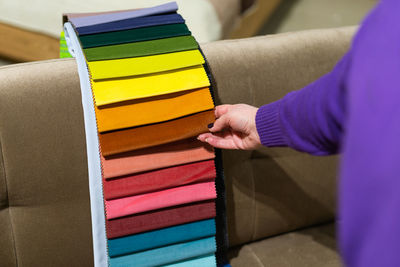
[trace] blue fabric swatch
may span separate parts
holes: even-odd
[[[110,258],[110,267],[124,267],[133,266],[137,267],[152,266],[156,266],[169,264],[182,261],[186,259],[189,259],[207,255],[214,253],[216,250],[216,242],[215,237],[211,237],[203,239],[182,243],[177,244],[137,253],[119,257],[114,258]]]
[[[185,21],[182,16],[176,13],[171,14],[159,15],[143,17],[126,19],[123,20],[89,26],[81,27],[77,27],[76,30],[80,36],[84,35],[108,32],[125,30],[146,27],[162,25],[173,24],[184,23]]]
[[[215,255],[208,255],[210,256],[206,256],[188,260],[187,261],[183,261],[176,263],[165,265],[162,266],[164,267],[188,267],[186,266],[195,267],[216,267],[216,260]],[[223,266],[226,267],[228,266]]]
[[[186,224],[185,224],[148,232],[108,240],[109,256],[114,257],[129,254],[140,251],[151,249],[168,245],[190,241],[212,236],[214,236],[216,232],[215,219],[209,219]]]

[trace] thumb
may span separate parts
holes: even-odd
[[[212,132],[218,132],[223,130],[224,129],[229,127],[229,123],[230,119],[229,115],[225,114],[223,115],[217,119],[215,121],[213,125],[214,126],[209,129]]]

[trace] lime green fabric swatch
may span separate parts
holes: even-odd
[[[178,36],[191,35],[191,33],[185,24],[170,24],[168,25],[140,28],[128,30],[112,32],[103,33],[99,34],[85,35],[80,37],[82,48],[86,48],[118,44],[134,42],[142,41],[159,39]]]
[[[67,44],[65,39],[65,35],[63,31],[62,31],[60,35],[60,50],[59,57],[62,58],[72,58],[72,55],[69,53]]]
[[[114,59],[118,59],[134,57],[146,56],[160,54],[183,51],[188,50],[193,50],[198,48],[198,45],[194,37],[190,36],[181,36],[177,37],[155,40],[138,42],[131,43],[91,48],[84,49],[84,53],[86,57],[87,61],[105,60]]]

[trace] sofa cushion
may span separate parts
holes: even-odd
[[[318,267],[322,266],[327,267],[335,267],[342,266],[340,258],[336,250],[335,231],[334,224],[327,224],[320,226],[314,227],[299,231],[289,233],[266,239],[241,246],[230,250],[229,256],[232,267],[251,266],[255,267],[272,266]]]

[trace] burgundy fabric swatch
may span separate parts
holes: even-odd
[[[106,228],[107,236],[109,239],[138,233],[172,226],[197,221],[216,217],[215,200],[204,202],[170,208],[142,214],[136,215],[110,220],[106,220]]]
[[[216,178],[215,164],[213,160],[208,160],[199,162],[176,166],[143,173],[136,174],[115,179],[108,179],[110,180],[103,179],[103,184],[104,196],[106,200],[146,193],[187,184],[209,181]]]
[[[145,212],[162,209],[164,208],[213,199],[216,199],[216,192],[215,181],[205,182],[181,186],[154,192],[143,194],[105,201],[106,209],[106,215],[107,219],[112,219]]]
[[[140,150],[138,150],[105,158],[101,156],[102,165],[104,178],[107,179],[152,170],[199,161],[213,159],[215,156],[213,148],[207,144],[205,144],[195,139],[188,139],[180,141]]]

